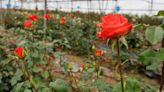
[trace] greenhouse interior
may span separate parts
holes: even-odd
[[[0,0],[0,92],[164,92],[164,0]]]

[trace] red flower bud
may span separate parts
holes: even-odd
[[[31,27],[32,26],[32,22],[29,20],[27,21],[25,21],[24,24],[25,27]]]
[[[85,64],[81,64],[80,66],[84,71],[85,67]]]
[[[24,48],[22,47],[17,47],[15,50],[16,55],[21,59],[24,57]]]
[[[30,19],[34,21],[37,21],[38,20],[38,16],[35,14],[33,14],[29,16]]]
[[[60,20],[60,24],[65,24],[66,22],[66,20],[63,16]]]
[[[98,38],[102,38],[103,36],[102,37],[102,32],[100,30],[98,33],[97,31],[97,36]]]
[[[104,53],[102,50],[98,49],[96,51],[96,56],[102,56]]]
[[[49,14],[45,14],[44,17],[44,18],[48,20],[49,19],[51,18]]]

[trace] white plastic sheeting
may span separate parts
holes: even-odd
[[[115,9],[116,5],[120,7],[120,11],[117,12],[121,13],[124,13],[137,14],[141,15],[142,14],[152,15],[157,14],[158,11],[160,10],[164,10],[164,0],[118,0],[117,2],[114,0],[96,0],[86,1],[82,0],[80,1],[62,0],[46,0],[48,1],[47,5],[49,10],[54,10],[56,9],[64,11],[69,11],[74,10],[72,11],[90,12],[106,12],[106,13],[115,11]],[[36,0],[26,0],[26,2],[23,2],[22,8],[25,9],[35,9],[36,5],[37,5],[39,10],[43,10],[44,8],[44,0],[40,0],[37,4],[34,2]],[[20,0],[10,0],[11,7],[9,8],[21,8],[21,5]],[[0,5],[0,7],[5,8],[7,8],[7,5],[9,0],[1,0]]]

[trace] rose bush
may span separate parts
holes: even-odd
[[[127,43],[130,45],[128,51],[121,42],[121,55],[122,64],[125,65],[122,70],[126,71],[129,77],[128,73],[132,71],[136,73],[137,69],[141,69],[136,63],[136,53],[142,52],[143,48],[149,48],[149,41],[153,43],[155,39],[151,40],[145,42],[143,33],[147,25],[134,24],[134,30],[131,31],[126,29],[132,29],[129,27],[130,21],[126,25],[125,17],[121,17],[120,15],[116,17],[109,17],[105,17],[101,24],[96,26],[96,23],[99,23],[100,15],[90,13],[86,14],[78,13],[69,14],[60,12],[60,14],[51,12],[50,15],[52,16],[47,20],[47,29],[44,29],[43,24],[44,19],[45,19],[44,15],[40,12],[36,14],[32,13],[23,12],[19,12],[20,16],[14,18],[14,25],[10,25],[9,34],[1,37],[2,34],[0,34],[0,52],[0,87],[0,91],[5,92],[22,92],[26,91],[51,92],[90,92],[94,91],[111,92],[120,92],[120,83],[115,83],[118,81],[117,72],[115,77],[113,70],[119,68],[115,66],[116,62],[116,51],[112,49],[111,42],[114,48],[114,40],[130,32],[127,36]],[[140,92],[142,89],[146,92],[155,92],[152,86],[148,85],[143,78],[139,76],[137,79],[133,78],[125,78],[125,88],[126,92]],[[96,37],[96,30],[100,30],[99,26],[102,27],[102,31],[107,35],[103,36],[105,40],[109,38],[107,45],[105,45]],[[77,64],[75,57],[70,57],[74,59],[68,60],[67,56],[71,55],[82,55],[83,60]],[[154,54],[151,55],[146,53],[141,55],[141,59],[147,61],[145,57],[148,57],[148,61],[149,59],[154,60],[152,58]],[[31,22],[31,26],[24,26],[23,21],[29,20],[29,18]],[[26,48],[28,55],[25,55],[24,51],[25,51],[22,47]],[[10,62],[13,61],[17,61],[22,60],[22,56],[24,61],[25,62]],[[12,37],[10,42],[8,41],[8,37]],[[105,76],[110,76],[108,84],[108,78]],[[37,19],[36,16],[38,16],[38,21],[33,21]],[[59,22],[64,21],[64,25]],[[61,20],[64,16],[65,20],[62,20]],[[23,73],[21,69],[23,65]],[[119,26],[114,26],[119,23]],[[101,34],[97,34],[98,35],[101,37]],[[28,17],[24,17],[25,14]],[[51,17],[55,16],[55,19]],[[107,29],[104,32],[103,29]],[[109,84],[114,81],[113,84]],[[114,30],[110,30],[113,28],[114,27]],[[123,26],[120,26],[122,24],[123,22]],[[112,25],[112,27],[108,25]],[[94,48],[98,48],[97,50]]]

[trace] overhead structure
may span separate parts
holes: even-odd
[[[47,8],[53,10],[72,11],[70,12],[77,11],[77,10],[83,12],[93,12],[106,13],[111,12],[128,13],[138,13],[136,14],[140,13],[144,14],[145,13],[149,15],[152,15],[160,10],[164,10],[164,0],[47,0]],[[44,10],[44,0],[5,0],[1,0],[1,2],[3,2],[3,6],[1,3],[1,6],[0,7],[7,8],[17,8],[17,10],[19,6],[19,8],[28,9],[35,9]],[[12,3],[10,4],[8,4],[9,1]],[[129,3],[126,3],[127,2]],[[29,7],[30,6],[32,7]]]

